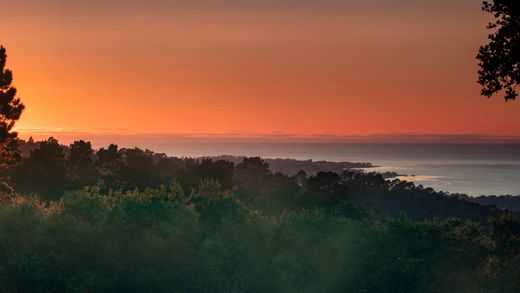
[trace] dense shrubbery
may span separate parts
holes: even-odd
[[[301,172],[291,177],[270,172],[268,164],[260,158],[246,158],[238,165],[225,161],[180,159],[137,149],[118,149],[115,145],[94,152],[89,143],[79,141],[66,148],[51,139],[34,147],[21,163],[9,172],[18,194],[4,194],[0,204],[0,284],[5,292],[89,291],[114,291],[161,292],[165,291],[230,292],[242,291],[271,292],[518,292],[520,288],[520,224],[517,215],[474,203],[407,182],[386,180],[379,174],[321,172],[312,177]]]
[[[165,188],[103,195],[95,188],[67,193],[59,202],[45,203],[34,197],[11,196],[4,199],[0,207],[0,281],[3,291],[16,292],[81,291],[163,292],[168,291],[231,292],[235,291],[280,292],[513,292],[519,288],[518,260],[520,235],[518,219],[509,213],[495,220],[489,230],[471,222],[463,224],[454,220],[418,222],[402,217],[382,221],[355,213],[332,214],[325,209],[292,209],[268,216],[254,205],[246,203],[231,191],[224,191],[216,181],[205,181],[186,195],[178,184]]]

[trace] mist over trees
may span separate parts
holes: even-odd
[[[233,191],[225,190],[215,180],[205,180],[186,193],[177,184],[144,191],[117,192],[107,195],[94,188],[66,193],[60,201],[44,205],[34,197],[16,196],[4,200],[0,206],[0,281],[4,292],[64,292],[68,291],[123,292],[437,292],[518,292],[520,278],[518,267],[520,223],[515,215],[508,213],[491,218],[488,229],[470,221],[443,219],[421,222],[405,217],[374,219],[367,213],[352,211],[337,214],[321,209],[291,209],[269,215],[253,204],[248,204]]]

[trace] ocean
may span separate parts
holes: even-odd
[[[471,196],[488,195],[520,195],[520,145],[516,144],[408,144],[360,143],[353,144],[339,143],[256,143],[207,142],[209,143],[163,143],[150,147],[156,151],[163,152],[169,155],[185,157],[229,155],[260,156],[266,158],[290,158],[304,160],[348,161],[355,162],[369,162],[378,167],[368,169],[374,171],[393,171],[403,175],[401,179],[409,180],[427,187],[431,187],[438,191],[444,191],[452,193],[463,193]]]

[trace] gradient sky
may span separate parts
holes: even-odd
[[[451,134],[520,135],[520,102],[504,102],[501,97],[489,99],[479,96],[475,58],[479,45],[487,40],[485,27],[489,19],[480,9],[480,1],[474,0],[227,0],[187,0],[181,1],[151,0],[100,0],[92,1],[50,0],[26,0],[22,1],[3,1],[0,22],[0,41],[8,50],[8,66],[15,73],[15,84],[27,108],[17,127],[23,133],[42,131],[59,131],[97,133],[160,133],[315,135],[360,135],[409,133],[430,134]]]

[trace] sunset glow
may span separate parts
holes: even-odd
[[[66,131],[89,134],[101,133],[122,134],[181,134],[335,136],[390,134],[472,134],[520,136],[520,103],[480,97],[477,81],[475,54],[488,35],[483,28],[489,20],[474,1],[413,1],[409,0],[381,1],[252,1],[75,1],[50,0],[46,1],[12,1],[4,5],[0,26],[1,43],[8,49],[8,66],[15,74],[14,83],[27,108],[17,126],[23,138],[44,128],[50,134]]]

